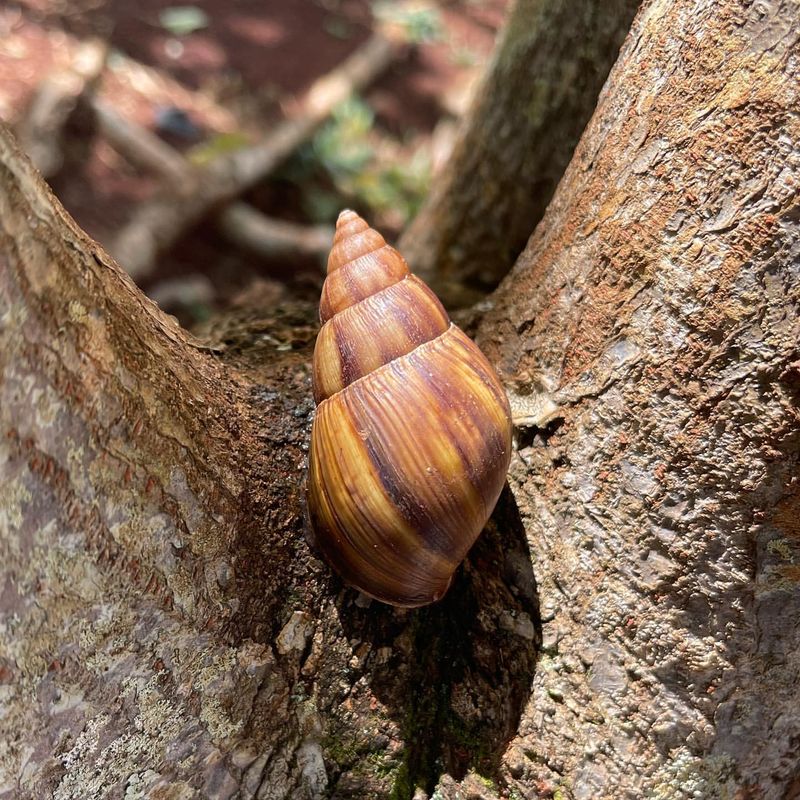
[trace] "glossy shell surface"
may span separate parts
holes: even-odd
[[[354,212],[344,211],[339,218],[320,306],[322,325],[314,353],[313,380],[317,409],[313,425],[307,491],[309,512],[317,545],[345,581],[376,599],[399,606],[418,606],[437,600],[446,592],[453,574],[485,524],[504,485],[511,449],[511,424],[507,395],[491,366],[475,344],[451,320],[426,284],[410,273],[404,259]]]

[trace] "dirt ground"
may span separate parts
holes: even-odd
[[[391,4],[352,0],[202,0],[180,7],[158,0],[28,0],[0,5],[0,119],[17,126],[43,78],[69,65],[79,43],[96,36],[109,42],[111,51],[98,93],[120,113],[159,134],[173,146],[190,153],[225,134],[251,143],[292,110],[292,102],[316,79],[330,71],[368,38],[377,18],[392,12]],[[462,0],[415,6],[418,40],[364,94],[357,113],[375,116],[360,132],[379,182],[388,173],[390,183],[422,158],[433,174],[448,150],[457,119],[490,53],[507,4],[506,0]],[[256,278],[279,281],[301,292],[319,290],[322,265],[314,258],[263,259],[238,250],[202,223],[162,259],[155,274],[143,281],[143,288],[158,296],[166,281],[178,286],[177,298],[164,300],[186,322],[196,321],[229,302]],[[158,189],[158,178],[138,172],[101,139],[75,129],[75,151],[50,183],[71,213],[91,235],[106,244],[139,202]],[[412,197],[407,208],[368,207],[368,200],[341,187],[317,155],[313,141],[289,161],[283,169],[246,198],[270,216],[301,222],[332,222],[337,208],[354,204],[392,237],[397,234],[422,195],[419,184],[399,189]],[[325,199],[310,218],[308,208],[315,199]]]

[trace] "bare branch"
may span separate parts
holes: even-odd
[[[244,203],[235,203],[221,213],[217,221],[218,228],[229,240],[265,257],[294,253],[322,257],[330,250],[333,234],[333,228],[326,226],[306,226],[270,218]]]
[[[25,118],[20,126],[19,137],[20,144],[44,177],[51,177],[58,172],[64,161],[63,131],[83,98],[92,93],[103,71],[108,51],[107,43],[101,40],[92,40],[83,44],[77,51],[68,68],[54,72],[41,82],[32,100]]]
[[[334,230],[328,226],[307,226],[271,219],[244,203],[234,203],[221,211],[217,220],[217,225],[221,233],[234,243],[265,257],[296,253],[305,255],[322,256],[329,250]],[[196,180],[194,168],[181,154],[147,129],[121,116],[106,103],[96,100],[93,105],[101,133],[118,152],[131,162],[143,169],[160,175],[172,183]]]
[[[192,225],[196,223],[214,207],[229,202],[264,178],[304,142],[308,140],[338,104],[373,81],[395,58],[399,45],[382,34],[376,34],[334,71],[313,84],[301,102],[297,113],[277,126],[259,143],[219,158],[206,168],[194,171],[193,175],[177,182],[143,205],[116,237],[110,249],[133,277],[140,277],[151,271],[158,254],[168,248]]]
[[[94,98],[93,107],[100,132],[113,148],[126,159],[140,169],[157,174],[169,180],[181,182],[190,179],[191,167],[180,153],[147,129],[123,117],[104,101]]]

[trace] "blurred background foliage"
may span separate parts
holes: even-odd
[[[387,222],[394,228],[402,228],[418,210],[427,193],[431,175],[430,149],[421,142],[414,142],[406,146],[399,140],[382,132],[376,124],[375,114],[367,102],[359,97],[352,97],[334,110],[330,120],[310,142],[288,163],[283,175],[308,188],[303,199],[303,210],[313,222],[330,222],[334,220],[344,201],[359,208],[367,209]],[[320,176],[326,176],[331,180],[333,190],[325,188]]]
[[[322,126],[270,175],[242,198],[271,219],[312,227],[331,226],[342,207],[354,207],[393,241],[418,211],[451,149],[458,121],[485,66],[507,6],[507,0],[413,0],[406,2],[379,0],[198,0],[192,4],[145,0],[24,0],[0,4],[0,117],[15,128],[23,125],[34,97],[54,74],[73,66],[83,42],[100,40],[108,45],[108,57],[95,93],[124,118],[151,132],[198,168],[256,141],[292,115],[303,92],[360,48],[376,30],[391,30],[407,43],[398,56],[369,86],[336,107]],[[227,240],[206,219],[159,259],[156,271],[140,280],[140,286],[187,325],[205,318],[216,309],[238,303],[254,281],[267,289],[265,297],[281,298],[281,291],[316,294],[324,276],[323,257],[305,254],[258,255]],[[66,131],[75,147],[66,149],[63,169],[47,179],[76,220],[101,243],[108,244],[141,203],[158,190],[162,180],[126,160],[93,131]]]

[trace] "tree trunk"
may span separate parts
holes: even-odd
[[[800,510],[798,401],[800,397],[800,206],[799,9],[797,2],[657,2],[646,4],[614,68],[599,107],[542,223],[482,322],[480,342],[514,392],[512,404],[525,419],[510,480],[526,528],[541,600],[544,642],[521,732],[505,758],[521,786],[566,786],[575,798],[621,797],[788,798],[800,793]]]
[[[443,767],[460,776],[473,764],[496,773],[503,746],[515,732],[535,664],[535,587],[514,500],[507,492],[496,520],[443,602],[413,614],[370,603],[342,585],[309,551],[303,536],[302,485],[311,414],[310,345],[316,328],[317,308],[289,303],[243,320],[231,318],[210,331],[214,343],[201,346],[145,298],[102,250],[79,231],[5,132],[0,137],[0,223],[2,234],[0,281],[0,420],[2,427],[0,534],[4,568],[0,664],[5,710],[0,726],[0,797],[308,798],[410,796],[417,784],[433,788]],[[464,709],[456,716],[448,705],[456,696]]]
[[[651,0],[640,13],[550,210],[478,328],[479,340],[508,383],[519,429],[508,491],[444,601],[419,611],[393,611],[347,590],[309,551],[303,539],[302,480],[311,409],[309,363],[315,309],[293,303],[219,323],[203,346],[159,312],[72,222],[9,140],[0,136],[0,475],[0,537],[3,559],[0,641],[0,797],[312,798],[440,796],[447,797],[789,797],[800,784],[798,517],[798,251],[800,247],[797,3]]]
[[[426,204],[403,235],[399,246],[414,270],[435,288],[447,303],[462,306],[493,289],[510,270],[544,212],[595,107],[601,89],[639,4],[638,0],[615,0],[599,3],[594,0],[517,0],[511,11],[491,65],[461,129],[459,138],[444,172],[434,186]]]
[[[1,790],[4,796],[71,797],[121,795],[127,786],[157,784],[162,779],[177,786],[224,785],[227,777],[219,744],[238,735],[254,710],[248,705],[272,661],[266,642],[277,630],[283,573],[292,554],[300,500],[295,481],[276,481],[268,488],[257,483],[260,476],[301,470],[301,432],[282,449],[268,446],[273,429],[288,438],[281,401],[227,367],[154,306],[65,213],[5,132],[0,143],[0,216],[2,231],[0,278],[0,391],[2,500],[0,510],[5,583],[0,671],[5,689]]]

